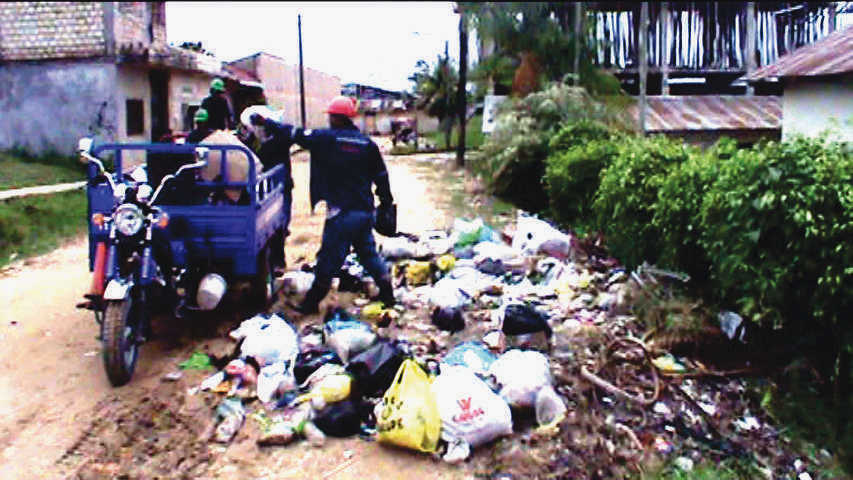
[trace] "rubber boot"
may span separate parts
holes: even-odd
[[[390,278],[384,278],[377,281],[377,285],[380,291],[378,298],[378,300],[382,302],[386,308],[392,308],[396,303],[394,296],[393,287]]]
[[[315,281],[300,304],[294,308],[299,314],[307,315],[319,313],[319,304],[327,294],[331,286],[330,283],[319,283]]]

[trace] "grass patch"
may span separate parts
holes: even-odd
[[[0,152],[0,190],[46,185],[84,180],[86,176],[85,166],[78,162],[76,158],[50,154],[36,157],[17,151]]]
[[[466,124],[466,136],[465,141],[466,149],[476,150],[480,148],[483,144],[485,140],[485,135],[482,131],[482,115],[474,115]],[[445,144],[444,132],[438,131],[423,134],[423,136],[435,144],[439,151],[444,150]],[[451,149],[455,149],[458,144],[459,130],[458,124],[453,129],[451,136]]]
[[[86,213],[88,208],[84,189],[48,195],[39,195],[0,201],[0,268],[14,260],[47,252],[59,246],[65,238],[83,234],[87,231]]]

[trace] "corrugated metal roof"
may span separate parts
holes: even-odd
[[[782,115],[780,98],[773,96],[739,96],[698,95],[694,96],[647,96],[647,105],[646,130],[650,132],[683,131],[746,130],[769,129],[780,129]],[[637,116],[637,106],[632,106],[633,114]]]
[[[763,67],[742,78],[751,81],[777,77],[796,77],[826,75],[853,72],[853,25],[835,32],[815,43],[805,46],[779,58],[777,62]]]

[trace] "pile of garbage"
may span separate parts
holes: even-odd
[[[534,217],[520,213],[513,231],[497,231],[480,220],[457,219],[450,230],[385,239],[379,251],[392,265],[397,305],[391,308],[367,300],[377,289],[354,255],[349,257],[335,282],[338,292],[353,292],[352,305],[330,307],[321,324],[294,325],[284,313],[260,314],[245,321],[229,336],[238,343],[233,360],[190,392],[210,391],[223,395],[210,438],[228,444],[249,417],[261,427],[257,445],[284,445],[302,439],[319,448],[327,437],[356,436],[383,444],[439,455],[450,464],[465,461],[474,449],[504,438],[495,454],[512,463],[513,439],[524,444],[547,437],[551,453],[543,470],[581,477],[590,476],[593,468],[603,477],[637,474],[653,455],[688,471],[696,462],[749,457],[763,473],[804,475],[808,465],[780,446],[779,433],[745,392],[745,384],[686,357],[676,357],[643,337],[648,328],[631,313],[631,301],[637,289],[662,288],[668,283],[685,281],[680,275],[646,266],[629,273],[596,242],[579,240]],[[313,279],[310,266],[284,275],[284,294],[297,297],[306,293]],[[719,318],[727,332],[740,318],[728,311]],[[732,331],[729,341],[740,341]]]

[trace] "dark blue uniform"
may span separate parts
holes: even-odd
[[[375,206],[372,188],[376,184],[376,194],[383,204],[393,203],[386,166],[376,144],[354,126],[343,129],[329,129],[305,130],[266,119],[265,126],[267,132],[273,135],[281,146],[297,143],[311,152],[310,179],[310,193],[312,208],[321,200],[326,200],[328,214],[324,227],[322,243],[318,256],[315,281],[306,298],[306,303],[317,303],[328,293],[333,275],[339,271],[352,245],[366,270],[373,277],[386,299],[391,299],[391,287],[387,267],[377,253],[372,231],[374,220],[373,214]]]

